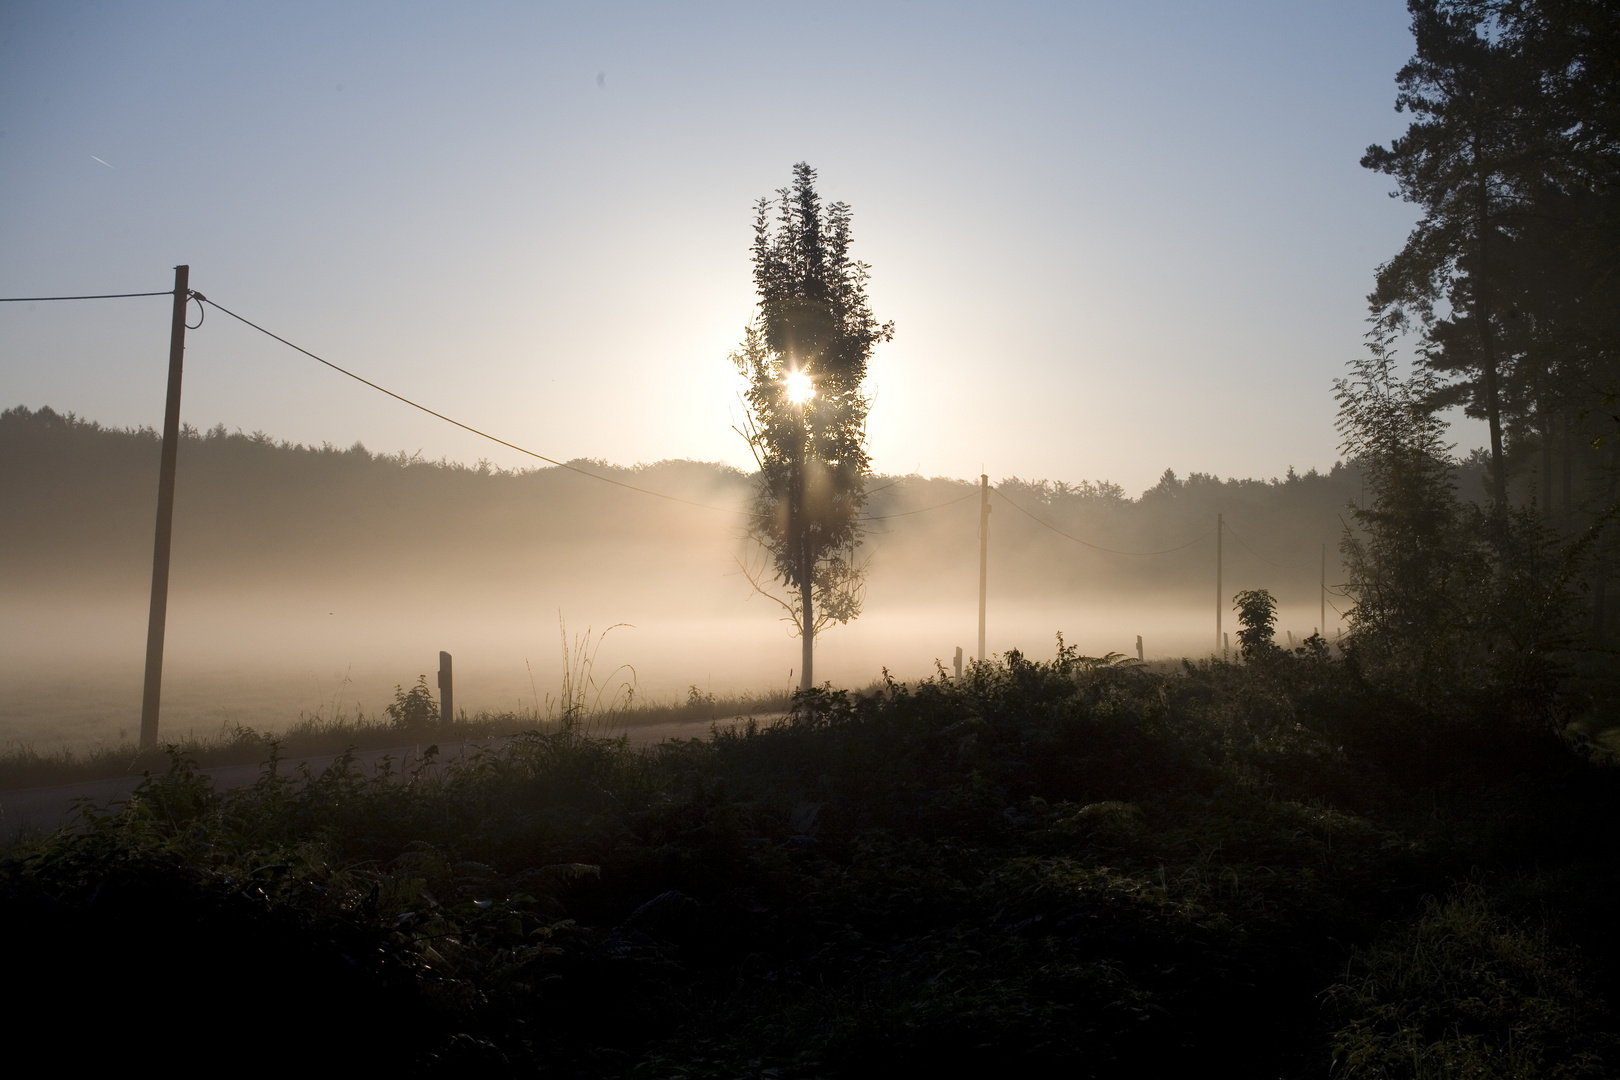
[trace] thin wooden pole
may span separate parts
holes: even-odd
[[[186,311],[189,294],[189,265],[176,266],[165,415],[161,453],[150,606],[139,745],[141,749],[151,749],[157,746],[170,561],[177,450],[180,433],[180,408]]]
[[[1216,589],[1216,615],[1215,652],[1225,658],[1226,652],[1223,646],[1222,619],[1224,609],[1222,579],[1223,516],[1217,513],[1217,532]]]
[[[1326,558],[1326,545],[1324,541],[1321,550],[1320,604],[1319,633],[1325,638],[1327,626],[1325,617],[1326,603],[1326,587],[1325,580]]]
[[[454,722],[455,718],[452,661],[451,654],[445,651],[439,651],[439,669],[437,678],[441,702],[441,721],[448,723]]]
[[[987,564],[988,521],[991,510],[989,502],[988,479],[987,474],[981,474],[981,498],[979,535],[980,543],[978,628],[977,659],[982,663],[986,657]]]

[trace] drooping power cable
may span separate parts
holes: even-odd
[[[105,299],[118,298],[157,296],[174,296],[174,289],[158,291],[116,294],[79,295],[71,296],[15,297],[0,298],[0,302],[38,302]]]
[[[1225,524],[1225,530],[1242,547],[1257,558],[1273,566],[1284,569],[1299,569],[1315,564],[1309,561],[1289,564],[1279,563],[1260,554],[1238,536],[1229,524]]]
[[[619,487],[680,504],[747,517],[756,516],[748,511],[716,506],[685,499],[633,485],[556,460],[483,431],[449,417],[366,379],[291,342],[223,306],[216,301],[194,294],[195,298],[267,336],[352,379],[412,407],[471,433],[523,454],[575,473]]]
[[[1154,551],[1136,552],[1108,548],[1089,542],[1065,532],[1029,511],[995,488],[990,488],[991,491],[1004,501],[1030,518],[1061,536],[1089,548],[1115,554],[1133,556],[1145,556],[1165,554],[1183,550],[1206,539],[1210,533],[1204,533],[1185,543],[1171,548]]]

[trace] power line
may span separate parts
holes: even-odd
[[[705,504],[633,485],[556,460],[454,419],[369,380],[290,341],[199,293],[192,292],[190,298],[211,306],[251,328],[339,373],[427,414],[468,432],[525,455],[577,474],[625,489],[684,505],[747,517],[758,516],[753,512]],[[1171,553],[1189,547],[1205,538],[1200,536],[1178,547],[1148,552],[1128,552],[1096,545],[1058,529],[996,490],[995,494],[1027,516],[1062,536],[1089,548],[1119,555],[1144,556]],[[0,302],[45,302],[145,297],[174,295],[173,290],[132,293],[0,298]],[[977,492],[968,493],[939,504],[892,514],[864,516],[862,521],[884,521],[933,511],[967,500]],[[905,477],[868,493],[873,494],[897,486]],[[1234,538],[1252,554],[1267,561],[1234,534]]]
[[[1029,511],[995,488],[991,488],[992,492],[1013,507],[1043,526],[1072,541],[1092,549],[1120,555],[1137,556],[1159,555],[1183,550],[1206,539],[1209,533],[1202,534],[1182,545],[1157,551],[1135,552],[1108,548],[1094,544],[1067,533]]]
[[[902,477],[880,487],[866,490],[864,494],[869,497],[872,495],[891,489],[907,481],[911,477]]]
[[[1312,564],[1307,562],[1287,564],[1279,563],[1260,554],[1247,544],[1232,529],[1228,524],[1225,529],[1234,539],[1252,555],[1264,562],[1276,567],[1286,569],[1299,569]]]
[[[366,379],[291,342],[214,301],[193,292],[193,298],[213,307],[250,327],[340,373],[401,402],[469,432],[534,458],[579,474],[623,488],[681,504],[748,517],[757,517],[756,512],[719,507],[684,499],[623,482],[561,462],[495,436],[449,417]],[[931,511],[970,498],[975,493],[971,493],[940,504],[895,514],[865,517],[865,521],[879,521]],[[903,481],[898,480],[876,491],[886,490]]]
[[[17,297],[0,298],[0,302],[37,302],[83,300],[156,296],[174,296],[174,290],[162,290],[164,291],[115,294],[106,294],[65,296]]]
[[[449,417],[366,379],[299,346],[215,302],[193,292],[193,297],[277,341],[342,374],[401,402],[464,430],[526,455],[572,472],[626,489],[680,504],[748,517],[756,516],[751,512],[706,504],[643,488],[617,480],[556,460],[495,436]]]
[[[868,516],[861,520],[867,521],[881,521],[923,513],[938,509],[958,503],[976,495],[977,491],[971,491],[966,494],[939,504],[893,514]]]

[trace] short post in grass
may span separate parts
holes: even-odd
[[[441,722],[453,722],[455,718],[452,667],[452,657],[448,652],[440,651],[439,656],[438,687],[440,691],[441,715]]]
[[[955,648],[954,663],[954,669],[956,678],[960,679],[963,672],[964,655],[962,647],[958,646]]]
[[[1144,661],[1144,652],[1143,639],[1141,635],[1136,635],[1136,652],[1139,662]]]

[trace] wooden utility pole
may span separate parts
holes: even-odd
[[[172,523],[178,441],[180,436],[180,408],[186,311],[189,297],[189,265],[176,266],[165,415],[162,441],[150,608],[139,743],[141,749],[151,749],[157,746],[172,532]]]
[[[440,692],[441,722],[452,723],[455,719],[452,667],[452,657],[448,652],[439,651],[439,668],[437,682]]]
[[[1223,646],[1222,619],[1224,607],[1222,579],[1222,561],[1223,517],[1218,512],[1217,519],[1216,604],[1216,641],[1215,652],[1225,658],[1226,651]]]
[[[981,474],[981,498],[979,535],[980,547],[978,628],[978,640],[977,659],[982,663],[986,657],[986,622],[988,522],[991,509],[989,502],[988,479],[987,474]]]
[[[1326,547],[1325,542],[1322,544],[1321,557],[1320,600],[1319,632],[1325,640],[1326,626],[1325,612],[1326,606],[1326,588],[1325,579],[1326,557]]]

